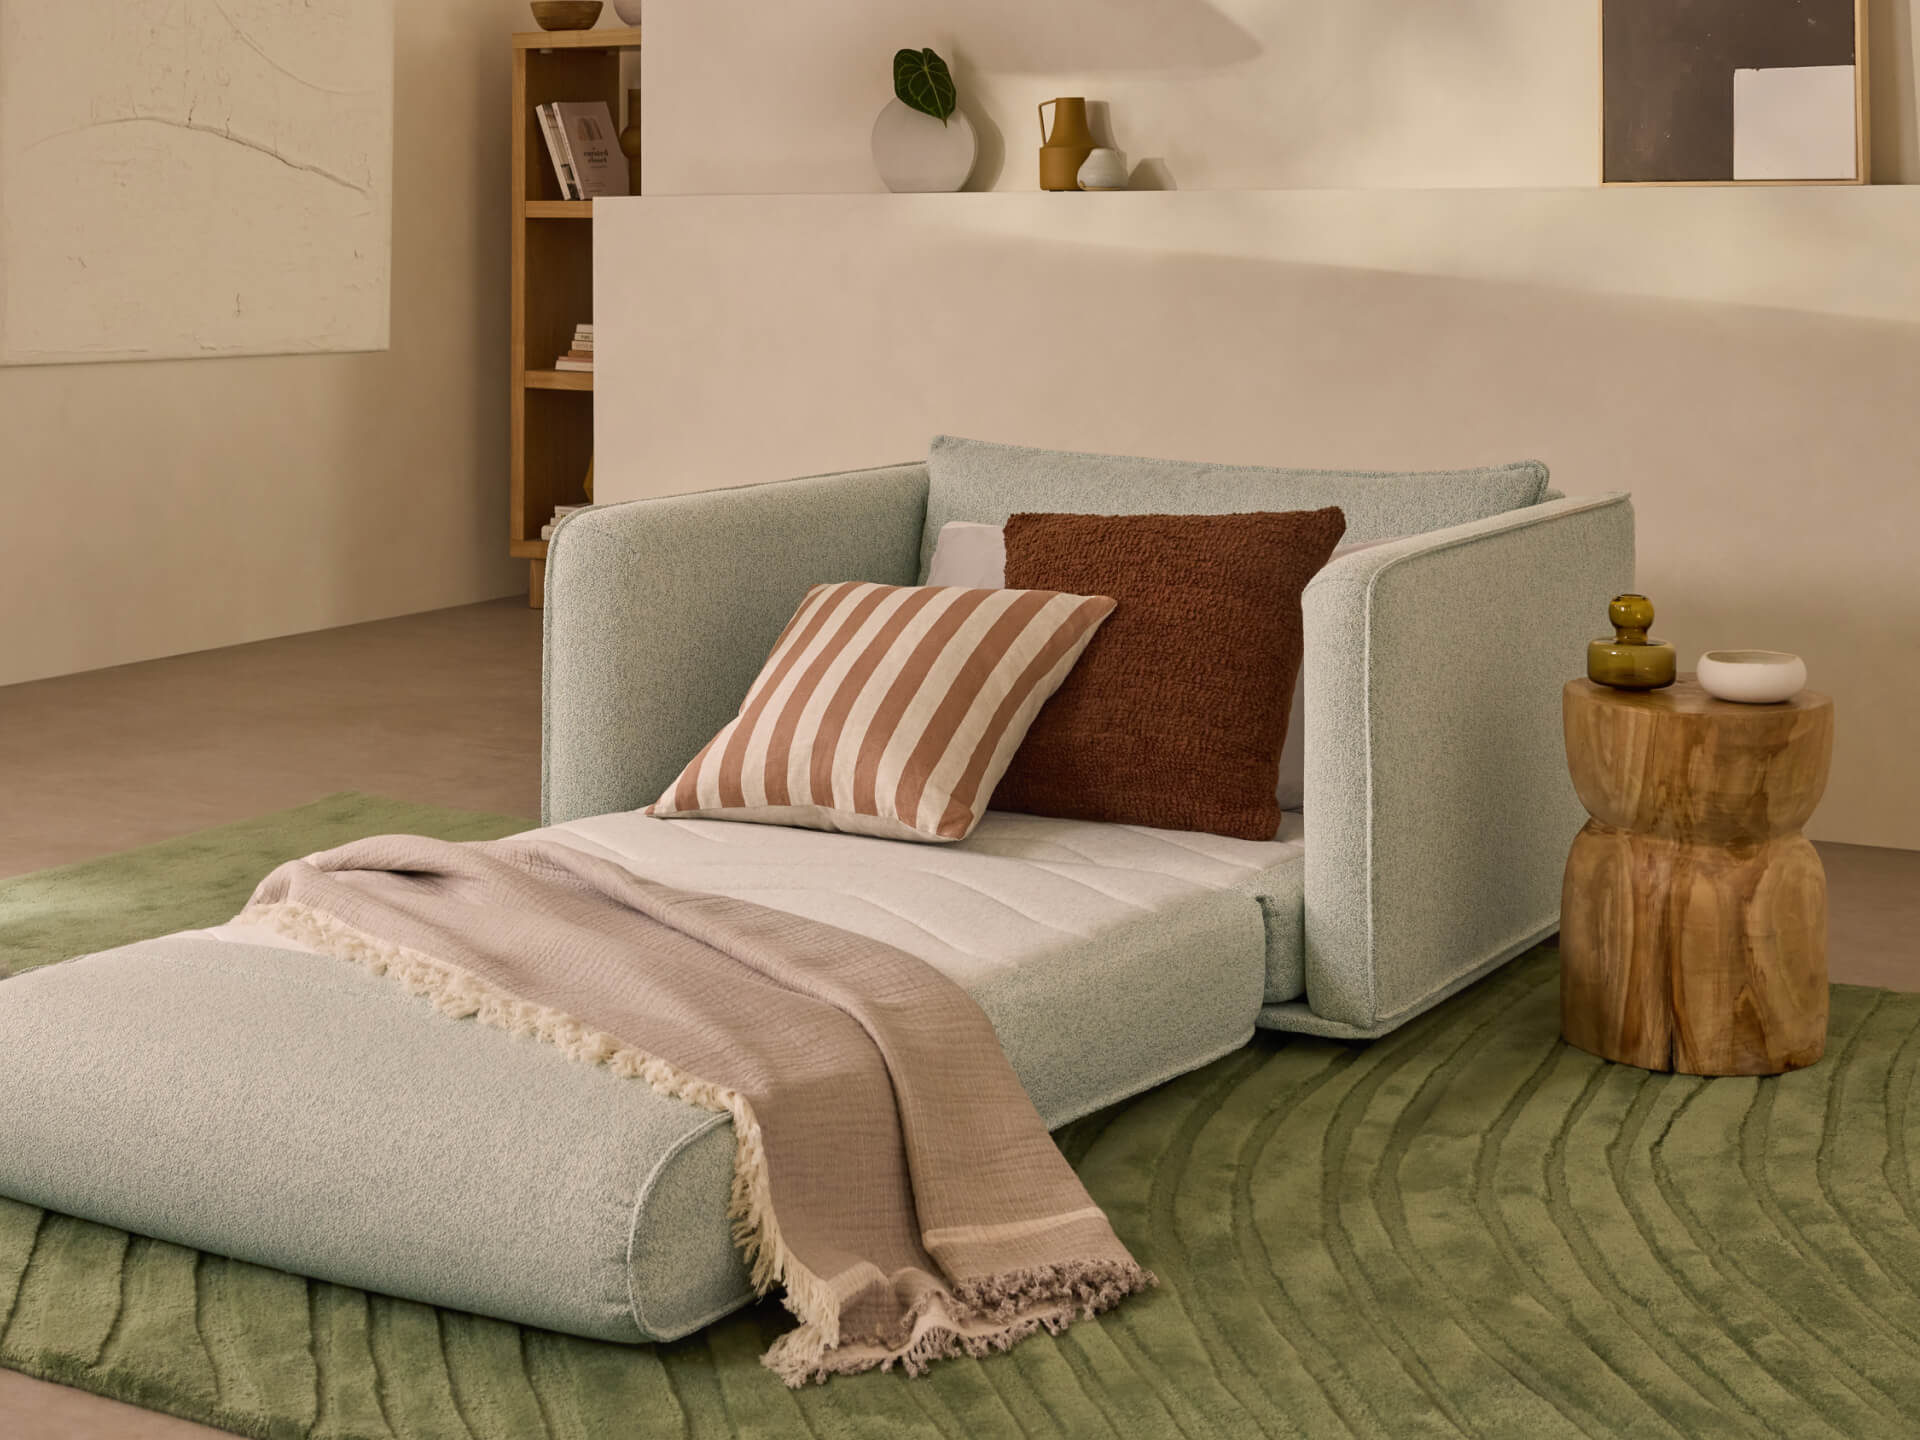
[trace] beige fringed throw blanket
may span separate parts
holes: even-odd
[[[926,963],[879,942],[753,904],[649,883],[604,860],[537,837],[463,845],[410,836],[381,836],[285,864],[264,880],[242,916],[317,951],[383,971],[450,1012],[539,1037],[691,1103],[731,1114],[738,1144],[731,1214],[757,1288],[780,1285],[801,1325],[774,1344],[764,1361],[790,1385],[901,1361],[912,1374],[940,1356],[1005,1348],[1043,1326],[1054,1333],[1154,1282],[1127,1252],[1050,1139],[977,1004]]]

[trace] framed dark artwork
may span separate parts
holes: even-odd
[[[1854,184],[1868,181],[1867,0],[1601,0],[1601,179],[1603,184]]]

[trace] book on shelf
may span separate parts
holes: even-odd
[[[591,323],[584,323],[577,326],[569,351],[556,361],[555,369],[566,371],[592,371],[594,357]]]
[[[578,102],[553,102],[552,108],[561,130],[562,145],[570,164],[580,198],[590,199],[603,196],[626,196],[630,193],[629,170],[624,152],[619,148],[617,127],[606,101]]]
[[[592,508],[591,504],[573,504],[571,505],[559,505],[554,507],[552,520],[541,527],[539,539],[550,540],[553,531],[566,516],[581,510]]]
[[[537,105],[535,111],[564,200],[575,200],[582,197],[569,160],[565,152],[563,131],[552,104]]]

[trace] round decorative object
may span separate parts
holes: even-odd
[[[882,109],[873,127],[870,145],[877,172],[890,191],[897,193],[959,191],[971,175],[977,156],[977,137],[965,114],[956,110],[944,123],[895,99]]]
[[[628,162],[630,187],[629,194],[637,196],[642,194],[642,162],[643,150],[642,125],[642,91],[637,88],[627,90],[627,126],[619,133],[618,143]]]
[[[1697,668],[1698,681],[1708,693],[1721,700],[1751,704],[1771,704],[1787,701],[1804,689],[1807,678],[1806,666],[1799,656],[1784,652],[1751,649],[1709,651],[1700,658]]]
[[[598,21],[602,8],[602,0],[532,0],[531,8],[534,19],[541,29],[549,31],[592,29]]]
[[[1628,690],[1651,690],[1673,685],[1677,671],[1677,657],[1672,644],[1647,637],[1654,617],[1654,609],[1647,597],[1637,594],[1618,595],[1609,603],[1608,614],[1617,634],[1589,642],[1587,658],[1587,676],[1595,683]]]
[[[622,23],[631,27],[639,27],[642,23],[642,0],[614,0],[614,9]]]
[[[1115,191],[1128,189],[1128,171],[1123,154],[1119,150],[1108,148],[1094,148],[1077,173],[1078,188],[1084,191]]]

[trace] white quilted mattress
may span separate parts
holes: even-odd
[[[1296,892],[1305,843],[1301,816],[1289,813],[1275,842],[1251,842],[1204,834],[990,812],[965,842],[926,844],[784,827],[710,820],[660,820],[631,812],[568,822],[539,833],[598,854],[663,883],[752,901],[881,940],[926,960],[969,991],[986,1011],[1042,1115],[1054,1126],[1245,1045],[1268,990],[1269,927],[1261,898]]]
[[[1140,914],[1207,892],[1252,893],[1261,877],[1304,855],[1302,817],[1290,812],[1276,842],[1249,842],[1208,834],[989,812],[968,839],[952,844],[917,843],[779,826],[708,820],[657,820],[636,811],[569,822],[537,833],[597,854],[662,883],[734,897],[835,925],[889,943],[927,961],[964,986],[1074,942],[1092,939]]]

